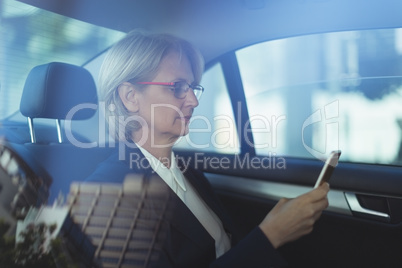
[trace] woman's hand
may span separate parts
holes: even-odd
[[[313,230],[313,226],[315,222],[320,216],[323,210],[328,207],[327,193],[329,192],[329,185],[325,182],[323,185],[305,194],[293,199],[282,198],[259,225],[259,226],[268,238],[273,246],[277,248],[286,243],[297,239],[309,233]]]

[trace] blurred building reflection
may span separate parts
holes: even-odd
[[[79,225],[84,233],[89,237],[96,248],[94,259],[104,267],[147,267],[157,260],[163,239],[165,234],[163,222],[169,211],[169,192],[166,184],[157,177],[149,177],[142,175],[133,175],[126,179],[123,185],[106,183],[101,184],[93,183],[72,183],[68,200],[68,204],[73,221]]]

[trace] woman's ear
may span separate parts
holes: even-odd
[[[123,82],[118,88],[119,97],[128,111],[133,112],[138,112],[139,108],[138,101],[138,93],[136,90],[134,85],[130,83],[126,82]]]

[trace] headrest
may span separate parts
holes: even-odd
[[[97,93],[95,84],[92,76],[89,71],[81,67],[69,64],[56,62],[50,63],[34,67],[30,72],[25,83],[20,104],[20,111],[25,117],[36,118],[65,119],[69,111],[77,105],[86,103],[97,104]],[[78,113],[74,113],[73,119],[81,120],[90,118],[95,114],[95,109],[80,109]]]

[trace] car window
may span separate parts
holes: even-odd
[[[332,150],[342,149],[342,161],[389,164],[401,164],[402,102],[402,29],[382,29],[374,30],[330,33],[296,37],[265,42],[241,49],[236,52],[250,115],[250,123],[253,131],[256,153],[260,155],[272,154],[301,157],[313,157],[322,158]]]
[[[205,90],[199,103],[199,106],[195,108],[190,124],[190,130],[189,135],[182,137],[175,146],[175,148],[195,151],[225,153],[240,153],[239,139],[237,134],[234,116],[222,70],[221,64],[217,63],[207,70],[204,74],[201,83]]]
[[[35,66],[53,61],[64,62],[77,65],[81,65],[108,47],[125,34],[121,32],[100,27],[53,13],[13,0],[3,0],[0,4],[0,112],[0,119],[18,111],[21,96],[25,80],[30,70]]]

